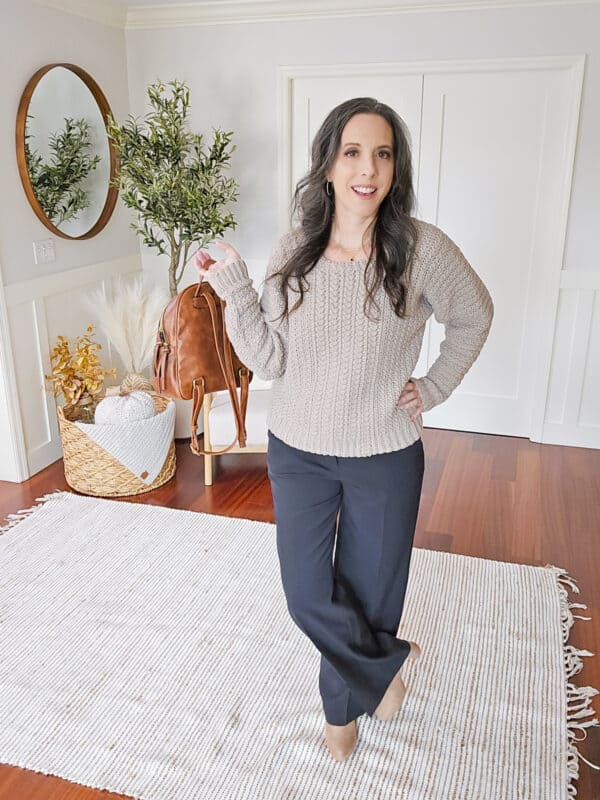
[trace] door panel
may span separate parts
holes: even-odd
[[[550,275],[557,288],[562,258],[553,233],[560,229],[562,211],[560,197],[566,169],[564,150],[570,111],[568,85],[561,70],[508,70],[435,74],[425,75],[419,193],[420,216],[438,226],[454,239],[491,293],[496,311],[489,337],[477,361],[448,400],[425,415],[424,423],[437,427],[529,437],[538,365],[541,351],[547,352],[550,342],[540,343],[540,330],[553,330],[555,298],[548,292]],[[437,357],[445,329],[431,317],[419,364],[423,375]]]

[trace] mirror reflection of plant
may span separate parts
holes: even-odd
[[[36,150],[32,150],[28,140],[33,136],[29,133],[25,132],[25,155],[32,188],[46,216],[57,226],[68,220],[76,219],[79,213],[90,205],[89,192],[83,189],[81,184],[97,166],[101,159],[99,155],[92,157],[87,152],[91,146],[89,123],[83,118],[75,119],[65,117],[65,127],[63,132],[49,134],[49,148],[52,154],[50,162],[46,163]]]
[[[214,129],[214,140],[207,154],[203,149],[203,136],[189,131],[186,127],[190,93],[185,83],[175,80],[165,84],[158,80],[146,89],[153,110],[144,117],[146,126],[142,127],[131,114],[124,125],[118,126],[109,114],[107,129],[119,156],[119,174],[113,184],[119,188],[125,205],[138,213],[138,222],[130,224],[147,245],[170,257],[169,276],[169,289],[171,296],[175,296],[186,265],[190,246],[196,243],[200,250],[227,229],[237,227],[232,213],[222,214],[220,208],[237,197],[237,182],[233,179],[226,179],[221,174],[236,146],[227,151],[233,133]],[[172,87],[171,97],[163,96],[166,86]]]

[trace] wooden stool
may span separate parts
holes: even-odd
[[[206,451],[221,449],[229,444],[236,429],[229,391],[206,393],[203,404],[204,441],[202,449]],[[249,392],[246,417],[247,447],[241,448],[237,442],[227,453],[252,453],[267,452],[267,419],[271,388],[251,388]],[[213,485],[213,462],[218,456],[204,455],[204,485]]]

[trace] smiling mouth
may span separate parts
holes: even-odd
[[[360,190],[355,187],[352,187],[353,192],[358,195],[364,197],[369,197],[373,196],[376,192],[376,188],[366,191],[368,190]]]

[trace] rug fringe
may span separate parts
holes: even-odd
[[[4,525],[0,526],[0,536],[20,523],[40,507],[40,505],[50,500],[56,499],[60,496],[71,493],[60,489],[56,489],[40,497],[34,499],[38,504],[11,514],[7,515],[6,520],[9,520]]]
[[[596,717],[591,702],[592,698],[600,693],[596,688],[589,686],[580,687],[567,682],[566,688],[567,696],[567,768],[569,779],[568,796],[572,798],[576,797],[577,791],[576,782],[579,777],[579,758],[594,769],[600,769],[600,765],[592,764],[578,750],[574,742],[583,741],[587,736],[587,728],[600,726],[600,720]],[[563,569],[547,563],[546,568],[551,570],[556,577],[559,593],[565,672],[565,677],[569,678],[581,672],[583,665],[582,657],[594,656],[592,652],[575,648],[573,645],[566,644],[575,619],[589,620],[592,618],[572,614],[571,608],[588,608],[584,604],[568,602],[566,586],[576,593],[580,592],[576,580]],[[576,736],[577,729],[582,732],[583,736]],[[585,716],[592,719],[584,720]]]

